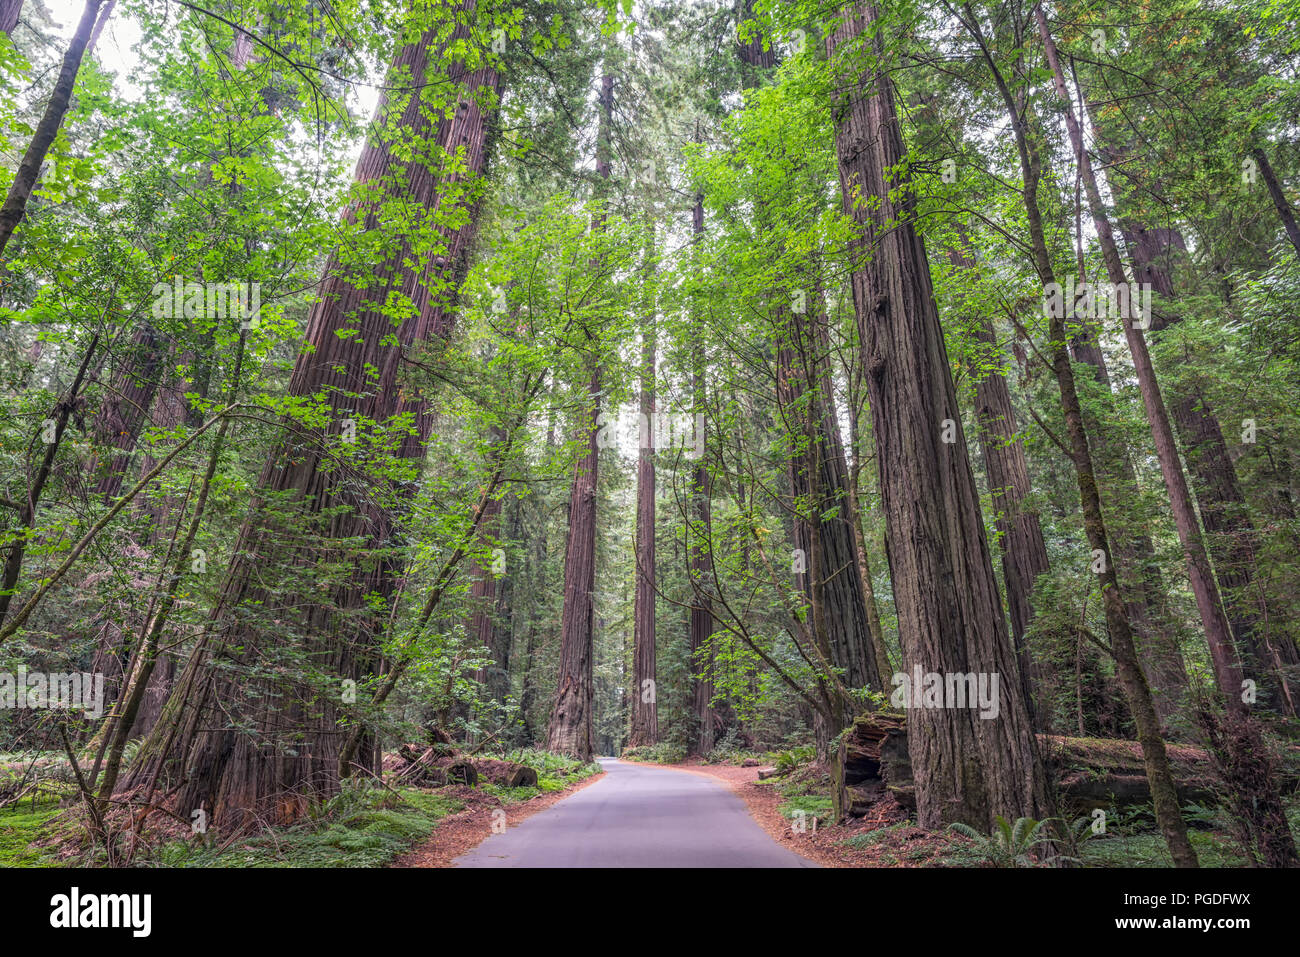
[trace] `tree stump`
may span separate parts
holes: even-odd
[[[514,764],[505,779],[505,787],[538,787],[538,774],[535,769],[521,764]]]
[[[455,758],[444,766],[447,784],[461,784],[472,787],[477,786],[479,777],[478,770],[470,760],[462,758]]]

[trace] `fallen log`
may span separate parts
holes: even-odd
[[[506,787],[537,787],[539,783],[538,772],[534,768],[523,765],[517,765],[506,780]]]
[[[405,743],[397,749],[399,755],[407,764],[397,772],[398,778],[404,781],[429,786],[444,786],[450,784],[462,784],[473,787],[478,783],[479,773],[473,762],[460,754],[447,754],[445,745],[437,744],[421,749]]]
[[[907,746],[906,715],[895,712],[879,712],[858,717],[844,734],[833,763],[833,799],[837,816],[864,816],[873,803],[888,792],[908,810],[915,810],[916,798]],[[1046,770],[1065,806],[1077,812],[1148,803],[1151,799],[1140,746],[1136,741],[1083,738],[1038,734],[1040,753]],[[1200,748],[1166,744],[1179,801],[1207,804],[1220,800],[1215,772],[1209,754]],[[1292,754],[1281,772],[1284,783],[1300,780],[1300,764]]]
[[[398,750],[398,754],[407,763],[397,773],[398,778],[404,782],[415,783],[427,786],[444,786],[447,782],[447,772],[438,764],[439,756],[436,748],[430,747],[418,751],[413,745],[402,745]]]
[[[538,772],[533,768],[519,763],[494,759],[477,759],[474,763],[479,775],[494,784],[505,787],[521,787],[525,786],[536,787],[538,783]]]
[[[446,780],[448,784],[461,784],[471,787],[477,786],[479,776],[478,771],[472,761],[460,757],[451,759],[443,766],[446,773]]]

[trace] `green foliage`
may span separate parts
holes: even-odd
[[[816,748],[812,745],[805,745],[794,749],[782,751],[777,754],[774,765],[779,775],[788,775],[800,767],[813,761],[816,757]]]
[[[350,783],[334,797],[314,810],[310,818],[289,828],[262,831],[225,849],[208,835],[167,842],[155,849],[143,865],[168,867],[381,867],[431,833],[439,819],[464,808],[463,802],[435,793],[406,788],[396,793],[368,783]]]
[[[422,740],[428,728],[507,749],[544,743],[558,674],[570,492],[593,408],[588,385],[599,368],[599,435],[651,385],[657,410],[706,418],[704,454],[657,447],[655,528],[636,526],[639,437],[615,436],[601,449],[592,607],[593,740],[598,753],[618,753],[627,739],[638,536],[654,538],[659,745],[623,750],[623,758],[674,764],[701,746],[696,694],[704,678],[727,728],[706,761],[772,754],[792,809],[820,808],[810,721],[821,687],[847,675],[815,648],[808,585],[792,558],[800,540],[853,523],[887,656],[902,650],[878,479],[893,465],[873,434],[871,320],[852,275],[886,247],[865,237],[845,208],[880,203],[841,185],[835,134],[845,72],[889,71],[905,152],[894,187],[925,250],[942,329],[955,395],[996,575],[1009,515],[978,445],[981,387],[1003,379],[1032,487],[1014,508],[1038,521],[1051,569],[1035,585],[1026,645],[1042,676],[1036,704],[1054,731],[1130,739],[1135,732],[1106,649],[1106,618],[1083,531],[1042,303],[1044,271],[1088,281],[1103,274],[1098,239],[1082,214],[1060,109],[1025,18],[981,3],[957,11],[988,25],[979,43],[943,3],[883,4],[871,40],[826,56],[839,7],[806,2],[479,2],[465,24],[442,5],[258,3],[215,17],[203,9],[120,5],[141,39],[123,64],[90,57],[0,273],[0,551],[24,556],[14,600],[27,598],[115,502],[95,489],[105,464],[123,459],[127,487],[231,397],[245,404],[220,446],[205,433],[107,526],[0,652],[0,670],[124,669],[161,598],[174,598],[163,639],[176,674],[203,642],[222,695],[196,724],[271,737],[251,714],[321,714],[321,735],[363,728],[383,744]],[[1269,191],[1242,174],[1257,148],[1268,155],[1289,198],[1297,180],[1296,0],[1116,2],[1075,7],[1053,18],[1119,223],[1179,233],[1165,255],[1172,292],[1155,300],[1164,327],[1147,331],[1161,392],[1221,430],[1220,486],[1241,492],[1225,523],[1202,518],[1226,607],[1267,611],[1267,642],[1287,659],[1300,639],[1300,523],[1294,506],[1300,426],[1300,267]],[[1118,323],[1094,328],[1107,381],[1080,365],[1077,377],[1110,538],[1151,545],[1121,567],[1125,592],[1146,576],[1168,611],[1159,625],[1196,686],[1213,678],[1199,615]],[[201,841],[168,845],[174,861],[379,862],[447,809],[410,792],[399,802],[349,786],[306,823],[219,854]],[[11,172],[40,119],[62,50],[41,7],[0,48],[0,149]],[[501,69],[507,94],[473,93],[492,118],[488,175],[466,177],[465,158],[409,125],[411,98],[435,121],[468,105],[447,76],[450,61]],[[42,750],[29,778],[20,759],[0,761],[0,800],[67,797],[73,785],[51,722],[17,710],[0,714],[0,747]],[[154,310],[157,283],[200,278],[261,283],[259,322]],[[1057,835],[1075,860],[1158,861],[1147,809],[1124,810],[1103,840],[1074,820]],[[1046,262],[1031,256],[1023,175],[992,64],[1009,85],[1042,175],[1031,195],[1045,225]],[[1018,864],[1045,837],[1044,821],[1000,826],[952,855]],[[208,567],[172,576],[175,549],[210,455],[216,469],[195,542]],[[334,269],[375,299],[318,335],[324,271]],[[530,748],[509,753],[540,770],[539,791],[553,791],[598,769]],[[24,513],[47,450],[46,420],[69,413],[37,510]],[[809,457],[835,447],[849,473],[843,488],[807,481]],[[139,432],[124,449],[116,400],[147,384]],[[350,172],[363,141],[391,146],[393,162],[357,183]],[[422,37],[441,50],[424,77],[388,63]],[[447,327],[396,349],[426,294]],[[374,422],[354,412],[378,386],[407,406]],[[615,122],[602,132],[592,92],[604,74],[614,78]],[[402,177],[416,168],[439,180],[435,203],[412,202]],[[737,57],[738,36],[770,45],[776,66],[756,70]],[[682,614],[707,596],[714,633],[692,636]],[[40,825],[21,805],[0,809],[12,836]],[[1189,823],[1227,831],[1224,811],[1187,807]],[[1256,713],[1282,725],[1283,699],[1266,689]],[[289,758],[301,745],[297,725],[266,745]],[[237,26],[257,38],[257,54],[236,65]],[[453,231],[474,235],[467,255],[447,263]],[[654,335],[655,377],[643,384],[642,349]],[[1196,488],[1200,443],[1179,448]],[[365,95],[383,89],[386,109],[370,123]],[[79,396],[65,394],[84,358],[90,373]],[[700,521],[699,480],[711,488],[709,522]],[[859,709],[881,700],[858,686],[847,697]],[[474,526],[487,489],[499,514]],[[490,607],[474,589],[489,578],[500,589]],[[418,278],[391,284],[399,256]],[[483,787],[506,801],[536,792]],[[698,196],[704,236],[688,221]],[[597,148],[610,177],[591,174]],[[98,729],[73,725],[78,744]]]
[[[828,795],[820,794],[798,794],[787,797],[778,808],[779,813],[785,817],[791,819],[797,818],[801,812],[808,817],[814,817],[824,820],[829,819],[832,811],[832,802]]]
[[[620,759],[643,762],[662,764],[674,764],[684,761],[688,756],[687,751],[683,747],[666,742],[661,742],[655,745],[625,748],[620,755]]]
[[[975,844],[975,852],[995,867],[1028,867],[1034,864],[1033,854],[1036,848],[1053,840],[1050,819],[1041,821],[1028,817],[1019,818],[1012,824],[1000,815],[996,817],[996,826],[990,834],[985,835],[968,825],[960,822],[950,824],[948,830],[970,839]]]
[[[50,836],[44,826],[62,812],[57,796],[44,795],[33,801],[29,799],[12,806],[0,808],[0,867],[51,866],[57,864],[57,859],[49,851],[36,846],[36,840]]]
[[[910,822],[903,821],[899,823],[853,835],[841,842],[843,845],[858,849],[870,847],[887,840],[896,834],[914,827]]]
[[[502,759],[526,765],[538,771],[539,782],[538,791],[551,792],[562,790],[574,783],[601,772],[600,765],[596,762],[584,763],[570,756],[536,749],[516,749],[504,755]],[[512,799],[525,799],[538,792],[530,788],[510,789]]]

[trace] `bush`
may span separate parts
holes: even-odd
[[[778,753],[775,763],[775,767],[778,774],[785,775],[814,760],[816,756],[816,748],[810,744]]]
[[[706,763],[724,763],[750,756],[746,739],[738,727],[729,727],[723,738],[717,742],[705,759]]]
[[[668,764],[678,763],[685,760],[688,756],[686,750],[679,746],[663,742],[655,745],[625,748],[621,755],[621,759],[651,763]]]

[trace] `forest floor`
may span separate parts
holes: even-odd
[[[187,821],[154,814],[140,839],[132,841],[124,822],[117,830],[126,866],[154,867],[386,867],[413,854],[426,853],[427,863],[404,863],[396,866],[438,866],[443,847],[448,860],[490,835],[494,811],[503,809],[512,823],[541,810],[601,775],[598,765],[537,751],[511,753],[510,757],[538,770],[538,786],[508,788],[482,781],[476,786],[414,787],[387,776],[383,783],[361,778],[348,782],[338,794],[312,809],[304,819],[287,827],[266,827],[234,838],[193,832]],[[19,801],[0,807],[0,867],[71,867],[104,866],[103,848],[86,844],[86,819],[75,789],[58,780],[48,780]]]
[[[233,840],[193,834],[184,821],[153,817],[142,841],[130,846],[128,866],[219,867],[445,867],[505,825],[510,827],[576,793],[603,776],[599,766],[536,751],[511,754],[539,771],[538,787],[507,788],[480,781],[478,786],[413,787],[396,780],[353,782],[294,826],[266,828]],[[910,813],[890,798],[877,804],[868,816],[837,825],[824,823],[830,816],[829,779],[825,768],[811,761],[783,769],[785,773],[759,782],[757,763],[772,764],[776,754],[744,755],[709,762],[696,757],[676,763],[637,762],[716,779],[742,799],[752,818],[780,847],[826,867],[978,867],[990,865],[973,841],[955,834],[918,829]],[[104,866],[102,849],[85,845],[85,820],[73,787],[51,779],[27,797],[0,808],[0,867]],[[1169,867],[1169,857],[1146,806],[1112,810],[1107,834],[1086,841],[1081,856],[1085,867]],[[1188,805],[1183,808],[1202,867],[1240,867],[1250,865],[1234,839],[1226,808]],[[1285,801],[1293,829],[1300,833],[1300,794],[1291,794]]]

